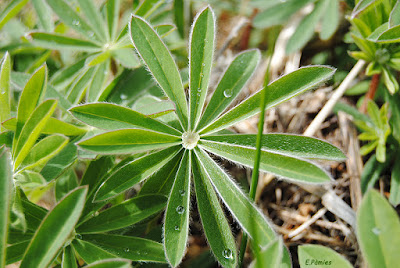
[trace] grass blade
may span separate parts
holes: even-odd
[[[190,115],[190,129],[194,130],[195,129],[201,115],[208,89],[211,72],[213,57],[215,33],[214,34],[215,20],[213,12],[209,6],[202,11],[198,15],[195,19],[190,36],[189,77],[190,101],[189,105]]]
[[[226,219],[223,211],[220,205],[219,201],[206,170],[204,166],[199,163],[199,159],[196,158],[196,164],[191,167],[193,167],[194,181],[198,207],[204,231],[211,248],[217,259],[223,267],[236,267],[237,263],[237,254],[235,241],[232,235],[230,227]]]
[[[216,190],[219,194],[223,201],[237,220],[244,230],[251,238],[256,238],[260,246],[265,246],[275,239],[276,239],[276,235],[274,231],[270,226],[263,214],[255,207],[249,199],[219,166],[201,149],[197,149],[195,152],[199,160],[199,164],[201,165],[204,172],[211,181]]]
[[[94,104],[89,104],[73,107],[70,111],[77,119],[85,123],[98,128],[110,130],[115,130],[123,128],[131,128],[138,127],[143,129],[166,133],[167,134],[181,136],[181,133],[173,128],[157,120],[151,118],[145,115],[128,108],[114,104],[106,103],[92,103]]]
[[[201,129],[209,124],[217,118],[235,99],[254,72],[260,60],[261,56],[260,52],[257,50],[250,50],[245,52],[238,54],[226,70],[215,91],[201,118],[197,129]]]
[[[181,143],[181,138],[179,137],[146,130],[136,129],[122,129],[101,134],[80,142],[78,144],[82,149],[101,154],[124,154],[163,148],[173,146]]]
[[[47,267],[51,262],[65,242],[74,228],[76,223],[78,220],[83,208],[87,191],[87,187],[81,187],[72,192],[68,195],[60,202],[49,213],[40,225],[27,249],[27,250],[21,263],[21,267]]]
[[[155,153],[150,154],[135,160],[126,164],[112,173],[101,186],[96,193],[95,197],[95,201],[100,201],[109,199],[122,192],[128,189],[138,183],[144,180],[173,158],[179,151],[180,147],[175,146]]]
[[[183,127],[186,128],[188,116],[188,111],[186,98],[180,75],[176,64],[167,48],[161,39],[155,31],[146,21],[141,18],[136,16],[132,16],[130,25],[130,31],[131,39],[136,49],[144,61],[157,82],[164,91],[167,96],[176,104],[176,112],[180,120]]]
[[[322,83],[331,77],[335,71],[335,70],[329,67],[317,66],[310,66],[301,68],[274,81],[268,85],[268,92],[267,94],[268,98],[266,102],[266,109],[273,107],[309,89],[313,88]],[[203,134],[208,134],[225,128],[252,116],[260,112],[260,108],[259,106],[261,95],[261,91],[259,91],[229,111],[224,114],[215,121],[200,131]]]
[[[169,263],[173,267],[177,267],[181,261],[184,255],[188,238],[189,224],[190,198],[190,180],[191,152],[186,149],[179,166],[168,202],[165,214],[164,227],[164,243],[165,253]]]

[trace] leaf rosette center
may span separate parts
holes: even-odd
[[[190,150],[196,147],[197,144],[200,138],[198,134],[199,133],[193,132],[189,132],[189,131],[182,134],[182,143],[183,147]]]

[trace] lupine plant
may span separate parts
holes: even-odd
[[[237,55],[220,80],[209,102],[205,105],[212,65],[215,34],[215,19],[211,8],[206,8],[195,18],[190,35],[189,58],[189,86],[187,99],[180,75],[172,56],[155,30],[142,17],[132,16],[129,29],[133,44],[156,81],[175,106],[175,117],[156,120],[124,107],[109,103],[92,103],[74,107],[70,111],[79,120],[89,125],[110,131],[78,142],[79,147],[98,154],[130,154],[147,151],[146,155],[125,164],[106,177],[94,195],[94,202],[104,202],[148,178],[139,194],[161,192],[168,195],[168,199],[163,228],[164,247],[167,260],[174,267],[180,263],[184,255],[188,237],[190,202],[193,181],[197,203],[207,240],[218,261],[225,267],[235,267],[237,263],[237,250],[229,225],[219,202],[220,198],[247,234],[258,242],[257,247],[263,247],[275,240],[276,235],[261,212],[257,209],[218,163],[217,156],[251,168],[254,162],[256,135],[245,135],[227,134],[224,129],[259,112],[260,92],[256,93],[228,111],[224,113],[237,96],[256,68],[260,55],[257,50],[250,50]],[[269,134],[264,136],[261,158],[261,170],[272,173],[280,177],[305,183],[324,183],[332,180],[327,172],[306,159],[318,159],[339,160],[345,158],[341,151],[328,143],[312,138],[281,134]],[[268,87],[267,108],[272,107],[328,79],[335,71],[330,67],[314,66],[300,69],[271,83]]]

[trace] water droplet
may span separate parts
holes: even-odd
[[[231,250],[229,249],[225,249],[222,254],[224,255],[222,256],[226,259],[233,259],[233,254]]]
[[[381,232],[381,230],[379,228],[375,227],[372,229],[372,231],[375,235],[379,235]]]
[[[205,67],[205,63],[202,63],[202,66]]]
[[[72,24],[76,26],[79,26],[80,24],[81,23],[77,20],[73,20]]]
[[[123,94],[121,94],[120,97],[122,100],[125,100],[129,97],[127,95]]]
[[[78,239],[82,239],[82,235],[80,234],[76,234],[76,238]]]
[[[125,248],[124,250],[125,252],[129,252],[131,250],[129,248]]]
[[[177,213],[179,214],[183,214],[185,212],[185,208],[182,206],[178,206],[176,209]]]
[[[180,231],[180,228],[177,224],[174,228],[174,230],[179,231]]]
[[[185,194],[185,190],[179,190],[179,194],[182,196],[186,195]]]
[[[223,93],[226,98],[228,98],[232,96],[232,89],[226,89]]]
[[[91,32],[88,32],[89,37],[93,37],[94,36],[94,32],[90,31]]]

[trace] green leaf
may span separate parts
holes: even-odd
[[[215,256],[223,267],[236,267],[237,263],[237,255],[235,242],[229,225],[226,219],[223,211],[220,205],[219,201],[209,177],[203,165],[200,164],[197,158],[196,164],[192,165],[193,171],[195,188],[198,208],[202,222],[203,228],[209,244]],[[178,208],[175,213],[179,213]]]
[[[124,47],[111,50],[111,54],[115,60],[116,59],[118,63],[127,68],[136,68],[140,66],[141,64],[135,53],[135,51],[132,47],[132,45],[129,46],[131,47]]]
[[[146,18],[152,14],[165,0],[143,0],[141,4],[135,11],[134,14],[141,17]]]
[[[0,133],[0,147],[4,145],[11,148],[12,147],[13,133],[10,131],[5,131]]]
[[[26,122],[22,129],[15,147],[14,156],[14,169],[18,168],[28,154],[35,143],[47,121],[53,113],[57,105],[57,100],[47,100],[37,107],[33,112]],[[18,122],[17,124],[17,131],[18,129]]]
[[[70,166],[74,163],[77,158],[77,148],[74,143],[69,143],[63,150],[48,162],[41,172],[42,176],[49,182],[58,177]]]
[[[83,149],[101,154],[125,154],[156,149],[160,149],[176,145],[181,143],[181,139],[182,138],[166,134],[146,130],[136,129],[122,129],[101,134],[80,142],[77,144]]]
[[[171,192],[168,199],[168,202],[165,214],[164,227],[164,240],[165,254],[168,261],[172,267],[177,267],[181,261],[184,255],[188,238],[189,225],[190,197],[191,190],[190,187],[190,180],[191,152],[186,149],[180,163]]]
[[[337,0],[325,0],[326,2],[326,6],[325,11],[322,18],[322,23],[321,27],[320,36],[322,40],[327,40],[331,38],[336,31],[339,25],[340,16],[339,11],[340,10],[339,5],[339,1]]]
[[[370,268],[381,267],[396,267],[398,262],[397,252],[400,252],[400,240],[396,238],[400,237],[400,222],[396,211],[391,206],[384,197],[382,197],[376,190],[370,190],[364,197],[362,202],[357,212],[357,237],[362,252],[368,263]]]
[[[120,0],[108,0],[106,4],[106,13],[107,23],[108,33],[111,40],[115,39],[118,26]]]
[[[104,41],[109,40],[106,30],[105,23],[99,11],[95,5],[93,0],[78,0],[78,3],[80,7],[88,22],[98,37],[99,37]]]
[[[53,32],[54,30],[54,26],[52,18],[52,13],[50,7],[46,4],[45,0],[32,0],[32,3],[36,13],[37,13],[39,23],[42,28],[47,32]]]
[[[392,27],[400,25],[400,3],[398,2],[396,2],[396,3],[392,10],[390,15],[389,22],[390,27]]]
[[[95,201],[99,201],[106,200],[113,197],[118,194],[128,189],[138,183],[142,181],[152,174],[169,161],[178,153],[180,146],[174,146],[155,153],[150,154],[135,160],[126,164],[113,172],[101,186],[97,192],[95,197]]]
[[[93,66],[88,68],[83,72],[82,71],[82,75],[73,82],[67,94],[67,98],[71,103],[76,104],[77,104],[83,99],[85,91],[92,80],[96,69],[97,68]]]
[[[214,187],[223,201],[244,230],[251,238],[256,239],[261,247],[267,245],[276,238],[276,234],[270,226],[263,214],[256,208],[248,198],[231,179],[203,150],[195,149],[195,152],[200,162],[203,172],[211,181]]]
[[[62,88],[71,82],[79,73],[79,71],[83,70],[85,66],[86,58],[84,58],[66,67],[61,69],[58,71],[51,77],[50,82],[52,85],[58,88]]]
[[[26,197],[22,197],[21,200],[20,198],[21,202],[22,209],[24,212],[27,225],[27,229],[30,231],[35,232],[48,212],[47,210],[29,201]]]
[[[35,167],[44,165],[46,163],[57,154],[66,146],[68,142],[68,138],[64,136],[60,135],[53,135],[45,138],[33,146],[24,160],[21,164],[19,170],[26,169],[31,169]]]
[[[21,260],[30,242],[31,241],[25,241],[11,245],[8,246],[6,250],[6,265],[11,264]]]
[[[131,262],[127,260],[116,258],[112,259],[109,259],[98,261],[89,265],[88,265],[84,267],[91,268],[130,268],[131,266]]]
[[[29,0],[14,0],[10,2],[9,3],[0,14],[0,29],[12,18],[23,8],[28,1]]]
[[[254,72],[260,60],[261,56],[260,52],[257,50],[248,50],[237,55],[227,69],[219,82],[217,87],[199,122],[197,129],[201,129],[216,119],[235,99]]]
[[[298,251],[300,266],[301,268],[310,267],[321,267],[321,265],[325,265],[333,267],[351,268],[353,267],[348,260],[347,260],[342,256],[335,251],[327,247],[319,245],[314,245],[308,244],[310,245],[303,245],[299,246]]]
[[[277,176],[291,180],[294,180],[307,183],[324,183],[332,181],[329,174],[317,166],[305,160],[299,159],[273,152],[261,151],[260,166],[260,170],[271,173]],[[214,143],[203,141],[201,141],[201,147],[213,153],[245,166],[250,167],[254,167],[255,148],[247,148],[239,145],[219,143]]]
[[[16,157],[16,144],[20,135],[22,129],[24,125],[41,101],[45,93],[47,84],[47,69],[45,65],[44,65],[35,72],[28,81],[25,86],[21,94],[18,105],[17,112],[17,124],[15,133],[14,137],[13,152],[13,156]]]
[[[173,4],[174,16],[174,21],[177,27],[178,31],[179,34],[181,38],[184,38],[185,36],[186,31],[185,30],[186,26],[185,19],[185,4],[183,0],[174,0]]]
[[[255,267],[259,268],[264,267],[281,267],[282,260],[284,248],[282,238],[279,237],[279,238],[269,244],[266,248],[261,250],[260,252],[256,253],[256,258],[253,262],[250,267],[254,268]]]
[[[189,78],[190,100],[189,106],[190,114],[190,129],[195,130],[201,115],[208,89],[211,72],[214,48],[214,42],[215,36],[214,32],[215,24],[214,14],[209,6],[199,13],[194,21],[190,36],[189,59],[189,71],[190,69]]]
[[[45,125],[42,130],[41,133],[46,134],[62,134],[68,136],[79,136],[84,134],[88,131],[86,129],[73,125],[52,117],[50,117]],[[13,117],[2,124],[6,129],[10,130],[15,131],[16,129],[17,122],[15,117]]]
[[[0,208],[0,267],[5,267],[5,256],[7,241],[7,237],[9,221],[9,216],[11,203],[12,181],[12,175],[11,156],[8,150],[4,147],[0,147]]]
[[[331,77],[335,71],[334,69],[328,67],[318,66],[310,66],[301,68],[278,79],[273,82],[268,86],[266,108],[267,109],[271,108],[309,89],[313,88],[322,83]],[[260,105],[261,91],[259,91],[229,111],[224,114],[205,128],[201,130],[201,134],[216,132],[254,115],[260,112]]]
[[[60,249],[65,243],[76,224],[83,209],[87,188],[81,187],[72,192],[68,195],[53,208],[42,222],[29,245],[21,263],[21,267],[44,267],[49,265]]]
[[[71,246],[66,246],[68,247],[63,248],[62,262],[61,267],[64,268],[75,268],[79,267],[77,265],[75,256],[73,250]]]
[[[104,62],[100,63],[97,67],[92,80],[87,90],[87,94],[86,101],[89,102],[97,102],[100,97],[104,88],[103,86],[107,77],[108,71],[108,67],[110,62],[107,60]]]
[[[54,193],[55,191],[55,196],[57,201],[59,201],[66,195],[71,191],[77,187],[78,187],[78,179],[76,175],[74,170],[72,168],[67,170],[64,174],[57,178]]]
[[[78,239],[75,239],[72,241],[72,245],[75,250],[84,261],[89,264],[98,261],[106,259],[118,257],[117,256],[106,251],[100,247],[93,244],[89,242]],[[80,236],[79,234],[76,236]]]
[[[183,149],[172,159],[168,162],[155,173],[150,176],[144,183],[139,193],[139,195],[156,193],[166,195],[164,196],[169,196],[172,188],[175,181],[176,174],[180,165],[181,160],[183,153]]]
[[[327,142],[314,138],[290,134],[264,134],[262,137],[262,150],[269,152],[281,154],[288,156],[295,157],[313,159],[317,159],[334,160],[338,161],[347,159],[341,150]],[[233,134],[229,135],[223,135],[205,136],[200,139],[206,143],[209,142],[221,144],[229,144],[254,149],[256,148],[256,135],[248,134]]]
[[[400,42],[400,25],[398,25],[391,28],[390,28],[384,32],[377,38],[376,42],[379,43],[396,43]]]
[[[400,166],[398,165],[394,165],[391,173],[391,177],[390,190],[389,202],[395,207],[400,204]],[[399,161],[399,157],[396,157],[398,158],[394,161]]]
[[[0,123],[10,118],[11,112],[11,99],[10,84],[11,62],[10,56],[8,52],[4,55],[4,56],[1,61],[0,74]],[[4,127],[0,127],[0,132],[2,132]]]
[[[293,14],[304,6],[313,0],[289,0],[284,2],[277,4],[259,13],[254,19],[253,23],[255,27],[260,28],[267,28],[272,26],[286,23]]]
[[[64,0],[46,0],[49,5],[57,15],[60,19],[62,21],[67,25],[84,36],[87,37],[94,37],[99,40],[103,40],[102,39],[93,27],[92,27],[71,7],[69,3]]]
[[[83,240],[88,241],[101,247],[101,248],[114,255],[118,255],[119,257],[135,261],[166,263],[162,244],[156,242],[151,240],[135,237],[124,236],[116,235],[94,234],[88,234],[83,236],[82,234]]]
[[[97,233],[120,229],[132,225],[141,221],[159,212],[164,209],[167,201],[166,197],[162,195],[156,195],[143,195],[130,199],[108,209],[102,211],[98,214],[95,214],[95,216],[79,225],[76,231],[81,234]]]
[[[78,50],[88,52],[96,52],[102,49],[98,44],[93,42],[76,38],[64,36],[65,35],[55,33],[39,32],[30,32],[28,36],[34,43],[39,46],[44,48],[56,50],[69,49]]]
[[[315,6],[312,12],[305,17],[300,23],[293,34],[288,41],[286,47],[286,53],[289,54],[293,53],[299,50],[304,47],[307,43],[314,35],[314,30],[315,26],[323,15],[326,8],[326,5],[330,2],[336,2],[336,0],[324,0],[316,2]],[[328,13],[332,12],[330,9]]]
[[[130,27],[130,32],[132,41],[136,49],[159,85],[170,99],[176,104],[176,112],[183,127],[186,128],[188,116],[188,111],[186,98],[180,75],[175,62],[167,48],[159,36],[149,24],[141,18],[136,16],[132,16]]]
[[[89,125],[103,129],[111,130],[115,130],[123,128],[133,128],[138,127],[144,129],[151,130],[168,134],[181,136],[181,133],[175,129],[157,120],[151,118],[145,115],[130,109],[118,105],[107,103],[94,103],[73,107],[70,111],[76,118]]]
[[[162,24],[154,26],[154,28],[159,35],[160,36],[163,38],[167,36],[175,30],[176,30],[176,26],[172,24]]]

